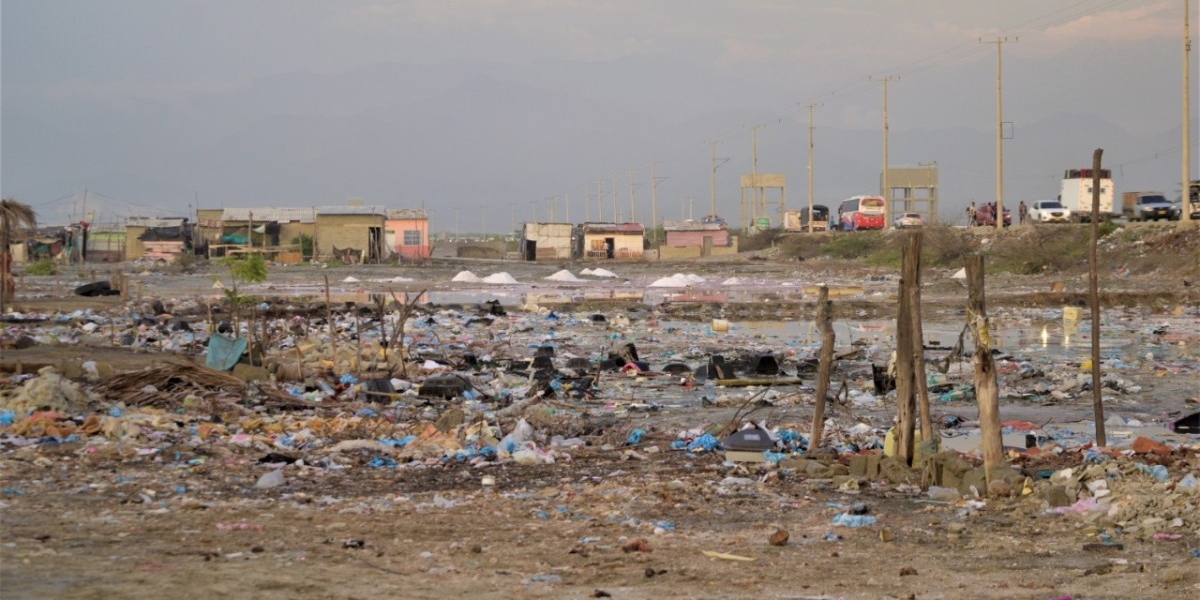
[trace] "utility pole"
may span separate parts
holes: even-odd
[[[752,186],[750,219],[752,223],[757,223],[757,219],[761,214],[760,200],[759,193],[760,189],[757,173],[757,131],[759,125],[751,125],[752,133]]]
[[[657,216],[656,187],[659,181],[667,179],[667,177],[657,178],[655,174],[656,163],[650,163],[652,188],[652,221],[651,225],[653,233],[652,234],[652,238],[655,243],[658,243],[657,232],[657,222],[658,224]]]
[[[808,177],[807,185],[808,203],[808,232],[813,234],[813,147],[813,108],[820,105],[812,103],[807,104],[808,124],[808,163],[807,167]]]
[[[715,218],[717,214],[716,207],[716,172],[718,167],[730,159],[724,158],[718,165],[715,152],[716,146],[719,140],[714,140],[711,142],[712,154],[711,181],[710,183],[711,199],[710,215]],[[689,219],[690,217],[690,208],[689,210]]]
[[[615,224],[619,222],[617,211],[617,188],[616,184],[617,176],[615,173],[612,177],[612,197],[613,219],[613,223]]]
[[[1003,151],[1002,90],[1001,51],[1003,43],[1017,42],[1019,38],[1003,38],[998,36],[991,42],[984,42],[981,38],[980,43],[996,43],[996,174],[996,202],[993,217],[997,230],[1001,231],[1004,227],[1003,192]]]
[[[716,172],[717,168],[715,151],[718,140],[713,140],[711,144],[712,162],[710,188],[711,197],[710,210],[710,215],[716,215],[716,193],[715,189],[716,185]],[[691,215],[690,204],[689,206],[689,219]]]
[[[602,221],[603,210],[602,209],[602,202],[603,198],[602,189],[602,181],[596,181],[597,189],[597,222]]]
[[[515,223],[515,203],[510,202],[510,228],[511,232],[515,234],[516,230]]]
[[[570,223],[571,221],[570,216],[569,205],[570,207],[569,195],[568,193],[564,193],[565,222]]]
[[[629,222],[636,222],[635,201],[635,190],[634,179],[635,171],[631,169],[629,172],[630,198],[630,205]]]
[[[889,149],[888,136],[889,132],[888,115],[888,82],[899,77],[887,76],[879,78],[883,85],[883,167],[881,177],[881,185],[883,196],[885,201],[884,210],[884,229],[891,228],[891,194],[890,185],[888,179],[889,162],[888,153]]]
[[[1190,52],[1191,46],[1189,16],[1189,5],[1192,0],[1184,0],[1184,14],[1183,23],[1184,29],[1183,40],[1182,107],[1182,174],[1180,227],[1188,227],[1192,225],[1191,213],[1192,209],[1190,191],[1190,106]]]

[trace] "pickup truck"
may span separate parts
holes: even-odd
[[[1164,220],[1172,220],[1175,216],[1175,209],[1171,202],[1167,200],[1161,192],[1127,192],[1122,195],[1122,213],[1129,221]]]

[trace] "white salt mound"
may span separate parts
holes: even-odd
[[[722,285],[729,286],[741,285],[743,282],[742,280],[736,277],[732,277],[722,282]]]
[[[966,279],[966,275],[965,268],[962,268],[952,276],[952,279]]]
[[[685,278],[689,283],[705,283],[705,278],[698,275],[689,273],[685,275],[676,274],[676,276]]]
[[[476,275],[469,271],[461,271],[451,280],[454,282],[478,283],[482,280]]]
[[[544,278],[544,279],[549,280],[567,282],[578,282],[583,281],[569,271],[564,269]]]
[[[341,281],[349,283],[359,282],[360,280],[352,276],[348,276]]]
[[[591,271],[590,275],[597,277],[603,277],[614,278],[618,277],[618,275],[606,269],[602,268],[598,268]]]
[[[484,283],[493,284],[514,284],[519,282],[507,272],[500,272],[488,276],[480,280]]]
[[[686,287],[691,284],[687,279],[680,275],[677,274],[672,276],[658,279],[649,285],[649,287],[666,288],[681,288]]]

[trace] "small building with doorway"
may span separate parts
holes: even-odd
[[[125,260],[135,260],[143,258],[172,262],[182,253],[192,251],[192,228],[188,218],[184,217],[165,218],[151,217],[128,217],[125,226]]]
[[[575,227],[569,223],[534,223],[526,222],[522,226],[519,250],[521,259],[526,261],[549,260],[561,259],[566,260],[573,258]]]
[[[345,263],[377,263],[387,256],[384,233],[387,213],[382,206],[370,206],[343,205],[318,207],[316,215],[316,238],[314,246],[315,260],[339,260]]]
[[[430,258],[430,248],[428,232],[428,212],[423,209],[388,209],[385,224],[385,247],[402,261],[424,260]]]
[[[578,257],[585,260],[638,260],[645,257],[645,227],[639,223],[584,223],[579,225],[576,240]]]
[[[738,250],[737,237],[729,235],[728,226],[724,221],[705,221],[685,220],[683,221],[665,221],[663,227],[665,238],[664,243],[659,249],[659,258],[665,260],[736,254]]]

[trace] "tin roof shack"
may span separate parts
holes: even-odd
[[[606,259],[625,260],[635,260],[644,258],[645,244],[645,227],[638,223],[583,223],[578,228],[578,256],[586,260],[602,260]]]
[[[316,209],[311,207],[293,208],[265,207],[231,207],[233,208],[197,210],[197,238],[209,257],[246,252],[260,252],[279,262],[298,263],[303,260],[304,238],[314,239],[316,230]]]
[[[386,218],[386,210],[378,206],[361,206],[346,205],[318,207],[316,218],[316,239],[313,251],[317,260],[337,260],[347,264],[377,263],[386,256],[384,229]]]
[[[568,223],[527,223],[523,224],[520,243],[520,251],[521,259],[526,261],[568,259],[573,258],[575,229],[573,225]]]
[[[192,251],[192,227],[187,217],[158,218],[154,217],[129,217],[125,224],[125,260],[134,260],[145,258],[173,263],[180,254]]]
[[[738,253],[737,237],[729,235],[728,226],[723,222],[700,222],[692,220],[684,221],[668,221],[664,223],[665,242],[659,249],[659,258],[664,259],[682,259],[734,254]]]
[[[119,223],[100,223],[91,225],[87,239],[87,262],[121,262],[125,260],[126,244],[127,237],[126,226]]]
[[[388,250],[398,256],[401,261],[416,261],[428,259],[430,255],[428,213],[423,209],[395,209],[388,210],[385,225],[385,243]]]

